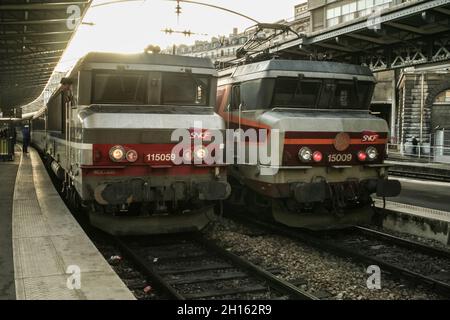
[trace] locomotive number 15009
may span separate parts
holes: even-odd
[[[353,158],[352,154],[329,154],[328,157],[328,161],[331,162],[350,162]]]

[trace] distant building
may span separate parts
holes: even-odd
[[[303,3],[299,4],[294,7],[294,20],[290,22],[290,25],[292,29],[299,33],[307,33],[311,31],[310,28],[310,23],[311,17],[310,12],[308,9],[308,4],[306,1]]]
[[[190,46],[184,44],[173,47],[169,47],[163,52],[166,53],[196,57],[210,58],[214,61],[219,61],[223,62],[231,60],[236,57],[236,50],[246,43],[251,35],[247,32],[239,33],[237,28],[234,28],[232,33],[228,36],[214,37],[209,41],[196,41],[195,44]]]
[[[295,15],[294,14],[295,19],[300,19],[303,15],[304,13],[308,12],[308,3],[306,1],[303,3],[299,4],[294,7]]]
[[[230,61],[236,58],[236,51],[245,44],[252,35],[252,31],[248,30],[240,33],[237,28],[234,28],[232,33],[227,36],[214,37],[209,41],[196,41],[194,45],[181,45],[170,47],[163,51],[163,53],[192,56],[195,57],[204,57],[212,59],[214,61],[225,62]],[[307,1],[294,7],[294,16],[290,21],[286,20],[277,21],[276,23],[288,25],[296,32],[300,34],[309,32],[309,22],[310,18]],[[271,45],[276,45],[277,43],[281,43],[296,36],[292,33],[290,34],[285,34],[273,40]],[[267,37],[271,31],[269,30],[265,30]]]

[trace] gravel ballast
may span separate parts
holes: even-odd
[[[257,228],[249,228],[223,217],[219,222],[215,223],[205,231],[207,236],[233,252],[242,256],[252,262],[266,268],[279,268],[281,272],[280,277],[320,296],[326,299],[350,299],[354,300],[371,299],[418,299],[422,300],[435,299],[442,299],[442,297],[421,286],[413,286],[409,283],[400,279],[394,279],[382,271],[381,280],[381,289],[369,289],[366,282],[370,276],[366,271],[368,266],[335,256],[329,253],[319,250],[283,236],[265,233]]]

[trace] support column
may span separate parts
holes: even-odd
[[[395,135],[397,140],[398,140],[398,134],[396,129],[397,125],[397,115],[396,117],[397,109],[397,87],[396,89],[397,81],[397,71],[395,70],[391,72],[393,72],[392,87],[391,108],[391,122],[390,120],[391,126],[390,130],[391,134],[391,138],[394,134]]]
[[[419,157],[421,157],[422,146],[423,142],[423,130],[424,110],[424,97],[425,99],[424,88],[425,74],[423,71],[421,74],[421,88],[420,107],[420,126],[419,145]]]

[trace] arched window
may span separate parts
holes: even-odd
[[[438,95],[435,100],[435,103],[450,103],[450,89],[444,91],[439,94]]]

